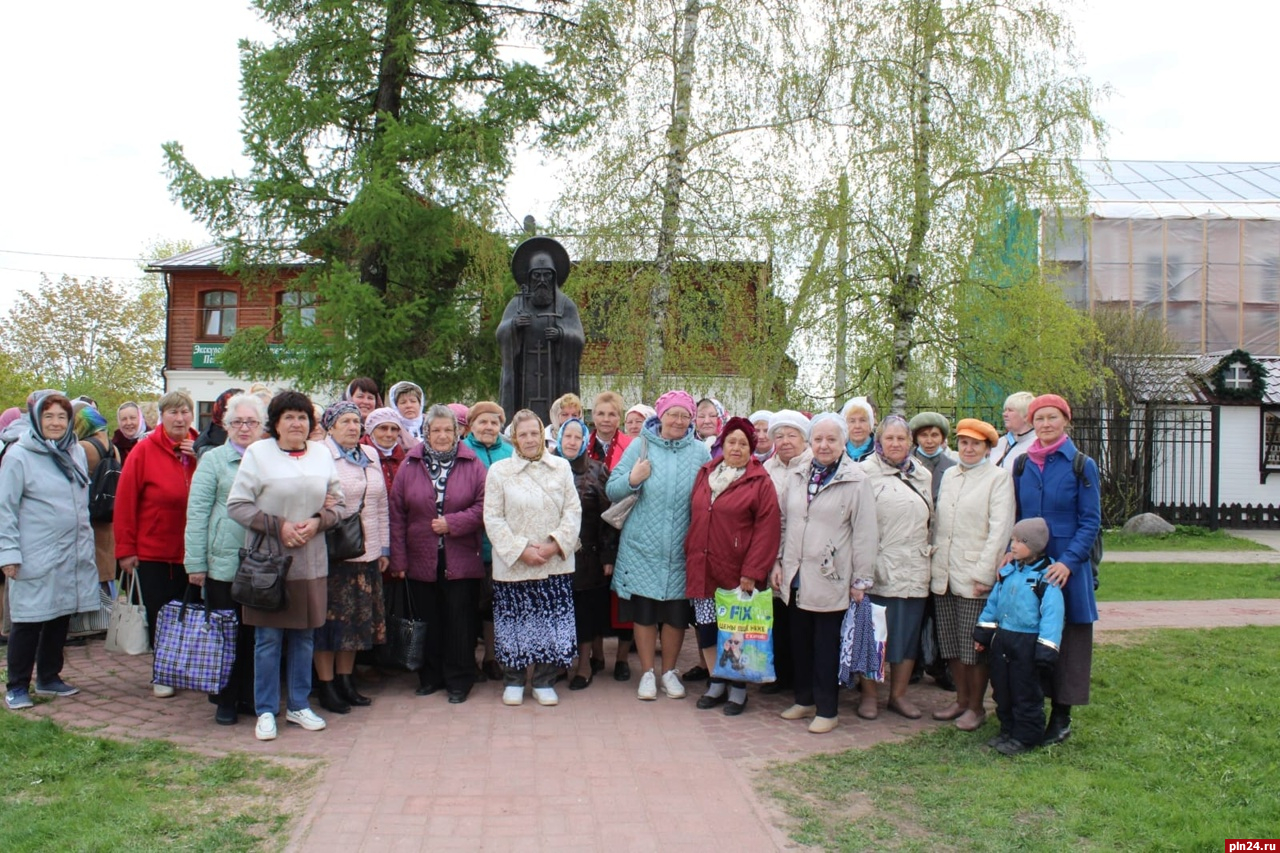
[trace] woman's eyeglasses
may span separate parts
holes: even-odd
[[[261,426],[260,421],[252,420],[237,419],[229,422],[229,425],[234,429],[255,429]]]

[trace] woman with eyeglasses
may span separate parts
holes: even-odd
[[[822,734],[838,727],[838,674],[842,621],[851,601],[861,602],[873,583],[878,536],[874,495],[867,474],[846,454],[847,427],[843,416],[829,412],[816,415],[809,431],[813,458],[809,465],[784,472],[784,487],[780,503],[783,530],[781,556],[769,579],[774,590],[780,592],[791,617],[794,672],[795,703],[780,714],[786,720],[810,719],[809,732]]]
[[[678,699],[687,695],[675,666],[690,619],[684,545],[690,522],[690,499],[699,469],[710,460],[710,452],[692,427],[696,406],[689,392],[674,389],[658,398],[655,416],[649,419],[611,472],[606,491],[611,502],[615,503],[634,493],[639,496],[622,530],[612,586],[619,596],[619,620],[634,623],[634,638],[642,671],[637,697],[643,701],[657,698],[658,677],[654,670],[659,623],[662,627],[662,688],[669,698]]]
[[[210,609],[234,611],[240,623],[230,679],[223,691],[213,697],[216,704],[215,722],[220,725],[235,725],[240,713],[254,714],[254,627],[243,623],[242,607],[231,598],[231,589],[246,539],[244,528],[230,518],[227,512],[227,501],[246,449],[263,437],[267,410],[258,396],[242,393],[226,400],[226,443],[206,451],[193,478],[187,508],[184,563],[192,583],[203,586],[205,602]]]

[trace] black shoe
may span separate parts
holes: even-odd
[[[745,698],[742,703],[730,701],[726,703],[723,712],[724,716],[736,716],[742,714],[745,710],[747,702]]]
[[[614,680],[620,682],[628,682],[631,678],[631,673],[629,665],[626,661],[618,661],[615,665],[613,673]]]
[[[422,696],[429,696],[439,691],[443,685],[436,683],[420,683],[420,685],[415,691],[415,695]]]
[[[352,709],[350,705],[339,693],[333,681],[319,681],[317,687],[317,693],[320,704],[324,709],[337,714],[347,714]]]
[[[592,657],[589,659],[590,669],[593,674],[603,671],[605,667],[605,660]]]
[[[461,704],[466,702],[469,695],[469,691],[463,690],[448,690],[448,704]]]
[[[218,705],[215,715],[215,722],[219,725],[227,726],[234,725],[238,722],[238,714],[235,706]]]
[[[784,693],[791,691],[792,687],[791,683],[780,681],[774,681],[761,686],[760,691],[762,695],[774,695]]]
[[[728,693],[726,689],[725,691],[715,696],[705,694],[698,699],[696,703],[696,708],[704,710],[713,708],[728,701]]]
[[[1051,712],[1041,745],[1048,745],[1059,744],[1068,739],[1071,733],[1071,706],[1053,703]]]
[[[1011,737],[993,747],[998,752],[1007,756],[1016,756],[1030,751],[1034,748],[1027,745]]]
[[[928,674],[932,676],[937,687],[946,691],[952,692],[956,692],[957,688],[948,668],[944,666]]]
[[[986,746],[990,748],[996,748],[1001,744],[1010,739],[1010,735],[1001,731],[995,736],[991,738],[986,742]]]
[[[681,675],[682,681],[686,682],[693,681],[700,681],[708,679],[710,674],[706,668],[702,666],[696,666]]]
[[[255,717],[257,716],[256,707],[252,701],[243,700],[236,702],[235,707],[237,713]]]
[[[575,674],[569,684],[570,691],[577,691],[585,689],[590,686],[594,678],[594,670],[590,677],[585,677]]]
[[[365,707],[372,704],[372,699],[358,692],[352,674],[338,674],[335,679],[337,691],[341,698],[354,707]]]

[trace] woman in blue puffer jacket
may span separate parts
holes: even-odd
[[[1051,534],[1046,552],[1055,562],[1045,571],[1045,578],[1062,589],[1065,602],[1065,621],[1059,659],[1054,670],[1051,712],[1043,744],[1060,743],[1070,735],[1072,705],[1088,705],[1089,699],[1094,622],[1098,619],[1090,552],[1101,528],[1099,474],[1095,462],[1087,458],[1078,476],[1074,467],[1079,452],[1067,433],[1071,420],[1071,409],[1059,395],[1047,394],[1036,397],[1027,409],[1037,436],[1027,451],[1027,460],[1015,478],[1019,521],[1030,518],[1044,518]]]
[[[662,395],[655,406],[658,415],[647,420],[639,439],[633,441],[612,471],[606,489],[610,501],[615,503],[636,492],[640,496],[623,528],[612,582],[619,599],[619,620],[635,622],[635,643],[643,672],[637,694],[640,700],[656,699],[658,682],[654,669],[658,623],[662,623],[662,689],[671,698],[681,698],[686,694],[675,667],[689,621],[684,546],[690,520],[690,499],[699,468],[711,458],[707,447],[698,439],[691,423],[696,406],[690,393],[679,389]]]

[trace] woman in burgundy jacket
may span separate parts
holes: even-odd
[[[417,695],[429,695],[446,688],[451,704],[465,703],[477,675],[474,652],[478,628],[478,602],[485,573],[481,553],[486,468],[467,445],[459,441],[459,430],[455,415],[447,406],[433,405],[427,412],[424,427],[426,440],[409,451],[394,480],[390,501],[390,573],[393,578],[407,578],[407,590],[415,612],[429,623],[424,667],[420,670]]]
[[[718,640],[714,598],[716,590],[738,587],[748,593],[764,585],[777,559],[781,536],[781,519],[776,490],[762,464],[754,458],[755,431],[751,422],[737,416],[726,423],[719,438],[724,455],[701,466],[691,497],[691,522],[685,542],[687,594],[694,604],[696,630],[700,649],[709,672],[715,668]],[[706,693],[698,700],[697,707],[705,710],[725,702],[724,714],[731,716],[743,713],[747,698],[745,683],[712,678]]]

